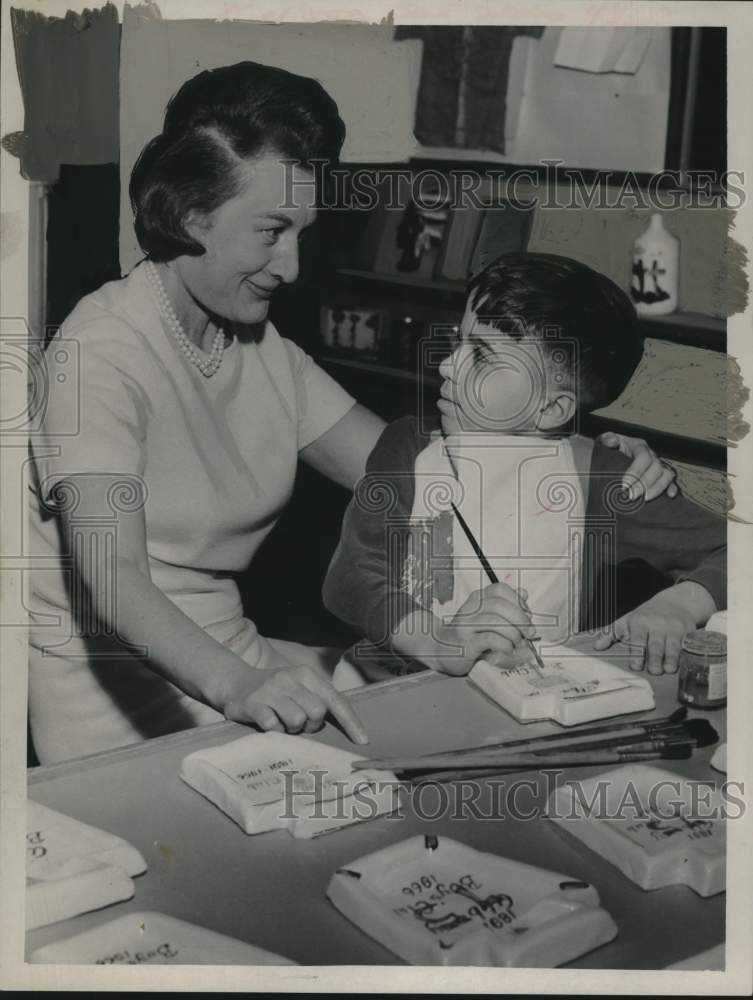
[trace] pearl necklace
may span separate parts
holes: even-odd
[[[186,334],[169,298],[155,264],[151,261],[147,261],[145,265],[146,271],[156,291],[160,304],[161,311],[181,350],[188,360],[207,378],[212,377],[218,370],[221,364],[225,347],[225,336],[223,327],[217,330],[208,358],[204,358]]]

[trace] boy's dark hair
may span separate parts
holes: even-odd
[[[569,343],[577,345],[571,356],[571,389],[576,392],[578,409],[588,411],[608,405],[618,397],[627,385],[642,357],[643,340],[637,328],[635,309],[627,296],[613,281],[584,264],[563,256],[539,253],[519,253],[501,256],[471,281],[469,291],[471,303],[478,319],[504,333],[541,339],[545,350],[550,352]]]
[[[188,234],[183,225],[189,211],[207,215],[242,190],[242,162],[270,152],[306,165],[316,161],[337,162],[345,135],[345,127],[338,113],[337,105],[318,82],[280,69],[248,61],[202,72],[186,82],[168,103],[162,132],[146,145],[132,171],[129,192],[135,219],[135,230],[141,248],[155,261],[167,261],[183,254],[198,256],[205,248]]]

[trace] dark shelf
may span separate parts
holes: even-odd
[[[726,320],[695,313],[678,312],[666,316],[648,317],[639,317],[639,323],[644,336],[722,352],[726,352]]]
[[[665,316],[640,316],[638,322],[644,336],[722,352],[726,351],[726,320],[692,312],[678,312]],[[404,290],[409,289],[422,293],[433,292],[460,301],[466,294],[465,282],[439,278],[433,279],[419,278],[405,274],[389,274],[349,268],[338,268],[335,275],[350,282],[369,284]]]
[[[410,275],[391,274],[346,268],[338,268],[336,272],[337,276],[371,283],[404,287],[429,291],[434,291],[461,297],[466,295],[466,287],[465,282],[441,278],[432,279],[415,277]]]
[[[668,315],[660,316],[640,316],[639,321],[645,325],[655,325],[660,328],[683,327],[690,329],[706,331],[710,333],[724,334],[726,330],[726,319],[713,317],[698,313],[679,311]]]

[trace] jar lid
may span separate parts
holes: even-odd
[[[686,652],[709,655],[726,655],[726,643],[727,637],[722,633],[704,629],[700,629],[688,633],[683,637],[682,647]]]

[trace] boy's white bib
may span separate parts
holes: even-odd
[[[431,552],[421,560],[414,551],[403,571],[403,588],[421,602],[422,595],[430,597],[430,609],[448,622],[471,595],[491,583],[451,507],[453,501],[479,544],[498,579],[514,589],[525,588],[534,625],[545,642],[561,642],[577,629],[585,500],[570,441],[566,439],[545,439],[521,436],[461,435],[445,438],[438,434],[417,458],[415,468],[415,493],[411,517],[415,547],[417,525],[444,524],[448,543],[451,524],[451,586],[422,586],[420,567],[430,571],[436,585],[438,568],[449,579],[449,566],[442,567],[443,557]]]

